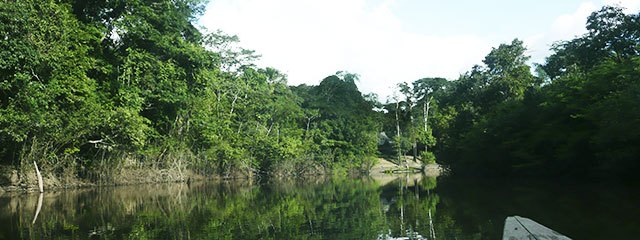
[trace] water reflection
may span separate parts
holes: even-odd
[[[540,193],[540,188],[507,187],[493,183],[484,185],[474,181],[443,181],[418,175],[397,177],[342,179],[317,179],[302,181],[271,180],[259,183],[238,181],[223,183],[194,182],[190,187],[184,184],[151,185],[66,191],[0,197],[0,239],[500,239],[504,219],[507,215],[520,214],[531,217],[557,230],[577,239],[597,239],[597,233],[606,232],[610,224],[582,235],[572,229],[576,223],[590,226],[587,220],[576,218],[561,209],[570,209],[580,215],[583,208],[602,207],[598,202],[580,203],[588,198],[579,194],[556,194],[556,199],[563,202],[554,205],[547,199],[557,191],[545,186],[546,195]],[[610,231],[617,236],[637,236],[637,224],[628,220],[639,213],[634,204],[638,199],[636,194],[629,198],[616,198],[609,194],[606,203],[613,203],[622,210],[613,212],[611,216],[601,214],[597,224],[622,218],[623,223],[612,222],[618,228]],[[516,196],[510,200],[504,196]]]
[[[385,217],[387,232],[379,235],[378,239],[397,239],[401,237],[412,239],[428,239],[428,237],[435,238],[435,233],[433,219],[432,217],[436,210],[439,199],[438,195],[433,192],[437,184],[435,178],[424,177],[420,175],[404,175],[386,183],[386,181],[379,181],[384,184],[381,188],[380,199],[385,213]]]
[[[417,236],[419,232],[430,232],[428,214],[430,210],[433,215],[439,198],[432,191],[435,186],[435,179],[406,177],[401,179],[383,180],[367,179],[316,179],[308,181],[273,181],[257,184],[251,182],[205,183],[194,183],[189,187],[183,184],[154,185],[63,191],[39,195],[31,194],[0,198],[0,239],[127,239],[293,239],[374,239],[382,237]]]

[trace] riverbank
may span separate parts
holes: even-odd
[[[62,189],[73,189],[103,186],[118,186],[157,183],[182,182],[221,178],[214,176],[205,176],[186,169],[129,168],[125,168],[112,173],[106,174],[93,181],[87,178],[81,178],[74,174],[56,174],[49,171],[42,171],[44,191],[54,191]],[[34,192],[38,191],[38,185],[35,170],[33,172],[25,171],[22,174],[17,170],[8,166],[0,166],[0,194],[14,192]]]
[[[81,175],[70,168],[63,171],[56,171],[48,169],[40,169],[43,180],[44,191],[48,192],[66,189],[73,189],[92,188],[106,186],[125,186],[143,184],[172,183],[204,181],[210,180],[215,181],[222,181],[229,180],[236,181],[255,180],[262,177],[250,170],[236,171],[224,174],[220,174],[210,171],[204,171],[208,174],[202,174],[203,170],[194,170],[187,167],[162,168],[150,166],[145,167],[135,166],[127,166],[116,169],[112,169],[86,175]],[[26,193],[39,191],[36,173],[33,165],[19,170],[12,166],[0,165],[0,196],[4,193]],[[309,165],[305,169],[294,172],[285,167],[260,175],[275,179],[302,179],[328,176],[357,173],[362,171],[342,171],[334,172],[324,169],[317,165]]]
[[[430,177],[436,177],[440,175],[444,172],[442,166],[436,163],[432,164],[428,164],[424,165],[420,160],[413,161],[412,157],[404,156],[403,160],[407,164],[397,164],[393,162],[388,159],[383,158],[379,158],[376,164],[370,169],[369,174],[370,176],[378,178],[388,175],[408,173],[423,173]]]
[[[173,168],[169,169],[153,168],[126,167],[113,172],[103,174],[92,179],[79,177],[74,173],[56,173],[46,170],[42,170],[44,191],[55,191],[61,189],[66,189],[85,188],[103,186],[118,186],[142,184],[178,182],[224,179],[226,178],[215,174],[206,176],[187,169]],[[405,157],[406,164],[399,165],[380,157],[377,162],[369,171],[369,176],[378,179],[384,179],[399,174],[424,174],[430,177],[436,177],[443,173],[443,168],[437,164],[428,164],[423,166],[422,162],[418,161],[413,161],[412,157]],[[21,172],[10,166],[0,165],[0,194],[7,192],[34,192],[38,191],[38,184],[35,171],[23,170]],[[251,179],[251,175],[233,176],[234,179]],[[319,170],[315,169],[312,175],[318,175]],[[280,176],[276,173],[275,177]]]

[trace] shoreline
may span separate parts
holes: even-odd
[[[237,174],[228,176],[210,175],[208,176],[196,173],[190,170],[166,169],[125,168],[110,176],[105,176],[105,179],[101,180],[93,181],[68,174],[57,176],[49,172],[43,172],[44,186],[44,192],[57,192],[63,190],[84,189],[88,188],[128,186],[147,184],[181,183],[208,181],[244,180],[255,179],[256,175],[239,175]],[[404,174],[423,174],[429,177],[439,177],[443,172],[443,168],[438,164],[428,164],[423,166],[421,162],[414,162],[407,157],[407,167],[402,166],[391,162],[383,158],[379,158],[377,163],[367,172],[362,175],[380,179],[384,179]],[[38,192],[38,186],[34,173],[27,172],[20,175],[17,170],[9,168],[5,166],[0,170],[0,196],[9,194]],[[326,176],[326,174],[310,174],[313,176]],[[309,176],[289,176],[293,178],[306,177]],[[283,178],[276,175],[275,178]]]
[[[414,161],[410,158],[405,156],[404,159],[406,162],[406,166],[396,164],[386,159],[382,158],[378,158],[378,162],[369,170],[369,175],[373,177],[379,177],[391,175],[408,174],[423,174],[430,177],[437,177],[444,173],[444,170],[442,166],[436,163],[423,165],[421,161]]]
[[[177,183],[183,183],[207,180],[222,180],[226,178],[218,176],[207,176],[195,173],[189,170],[165,169],[121,169],[118,173],[105,177],[105,179],[93,181],[75,176],[71,176],[67,175],[59,176],[47,172],[43,173],[44,193],[64,190],[94,188],[103,187],[128,186],[146,184]],[[0,174],[0,180],[5,180],[0,183],[0,195],[19,193],[31,193],[39,191],[37,182],[34,177],[35,173],[27,173],[20,177],[16,169],[7,170],[6,167]],[[245,179],[249,177],[235,177],[232,179]]]

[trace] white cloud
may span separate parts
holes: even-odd
[[[541,33],[525,38],[525,44],[527,44],[532,57],[532,61],[538,63],[543,63],[545,57],[549,56],[551,52],[549,49],[554,42],[566,40],[570,40],[587,32],[585,25],[586,25],[587,18],[591,13],[600,9],[606,5],[615,5],[623,7],[627,14],[636,13],[640,10],[640,0],[605,0],[596,3],[589,1],[581,3],[575,11],[558,16],[547,30],[546,32]]]
[[[371,6],[370,1],[360,0],[347,1],[341,0],[308,1],[288,0],[262,1],[258,0],[218,0],[210,3],[208,10],[199,22],[211,30],[220,29],[230,34],[238,34],[244,47],[255,50],[263,56],[258,65],[263,66],[271,66],[281,70],[288,74],[290,84],[296,85],[302,83],[317,84],[323,78],[340,70],[344,70],[360,74],[361,79],[358,84],[362,92],[375,92],[383,98],[391,94],[393,86],[398,82],[411,81],[430,76],[457,78],[459,74],[470,69],[473,64],[478,63],[490,49],[491,45],[488,40],[477,36],[466,35],[448,36],[429,36],[404,31],[398,18],[392,13],[393,1],[387,1]]]
[[[552,53],[549,50],[552,44],[557,41],[564,40],[569,40],[586,33],[585,23],[587,18],[591,13],[600,7],[592,2],[582,2],[576,10],[570,13],[561,15],[557,17],[545,32],[541,33],[525,38],[525,43],[528,47],[530,52],[529,53],[532,57],[532,61],[538,63],[543,63],[545,57]]]
[[[449,35],[429,35],[410,32],[403,28],[403,24],[392,10],[396,2],[392,0],[325,0],[321,1],[301,0],[213,0],[199,23],[211,30],[221,29],[229,34],[238,34],[243,47],[255,50],[263,56],[257,65],[275,67],[288,75],[290,84],[317,84],[325,77],[341,69],[361,75],[359,86],[362,92],[375,92],[383,99],[391,94],[396,83],[413,81],[423,77],[443,77],[454,79],[481,61],[491,48],[511,39],[494,39],[500,29],[485,33],[481,36],[465,34]],[[640,9],[640,0],[595,0],[582,2],[576,9],[558,17],[544,31],[524,38],[533,62],[542,63],[550,53],[549,49],[552,43],[561,40],[569,40],[586,32],[585,23],[588,15],[603,5],[617,3],[631,13]],[[447,24],[442,22],[424,22],[425,26]]]

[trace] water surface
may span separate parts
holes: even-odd
[[[401,237],[420,239],[500,239],[505,217],[512,215],[525,216],[575,239],[633,239],[640,235],[640,195],[636,188],[602,184],[538,182],[525,184],[501,181],[483,181],[476,179],[430,178],[419,176],[403,176],[380,179],[363,178],[321,179],[288,181],[278,180],[265,180],[259,183],[243,181],[217,183],[201,182],[190,185],[178,184],[145,185],[61,191],[40,195],[35,193],[0,197],[0,239],[389,239]],[[39,204],[40,210],[35,218]]]

